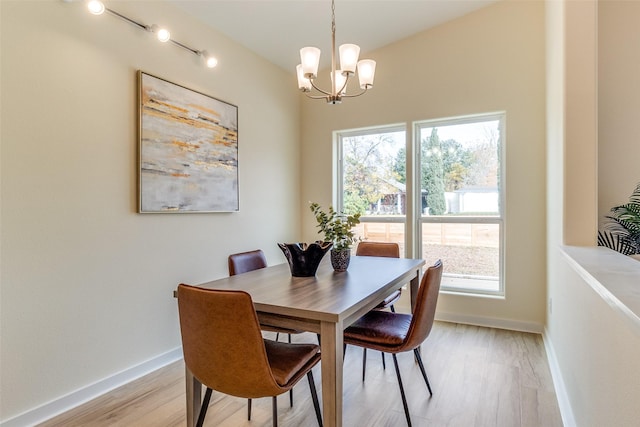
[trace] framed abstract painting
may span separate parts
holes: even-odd
[[[239,210],[238,177],[238,107],[228,103],[143,72],[138,71],[139,95],[139,176],[139,213],[150,213],[234,212]]]

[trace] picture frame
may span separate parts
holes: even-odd
[[[138,156],[139,213],[184,213],[237,212],[239,208],[238,169],[238,107],[210,96],[138,70],[139,139]]]

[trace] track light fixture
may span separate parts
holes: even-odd
[[[194,49],[186,45],[171,38],[171,34],[169,30],[156,24],[146,25],[132,19],[116,11],[105,6],[103,2],[99,0],[88,0],[86,3],[87,8],[90,13],[94,15],[102,15],[105,11],[143,30],[154,33],[156,37],[159,41],[164,43],[169,42],[179,47],[188,51],[201,58],[206,66],[209,68],[214,68],[218,63],[217,59],[208,53],[207,51]],[[75,0],[61,0],[64,2],[69,3]]]

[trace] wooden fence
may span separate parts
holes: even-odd
[[[497,248],[499,245],[499,228],[498,224],[456,223],[441,223],[437,224],[431,223],[428,224],[422,223],[422,244],[428,244],[454,246],[464,246],[487,247]],[[356,234],[365,239],[373,241],[395,242],[404,244],[405,225],[401,223],[378,223],[366,222],[358,225],[355,230]]]

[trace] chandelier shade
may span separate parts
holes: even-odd
[[[375,75],[376,61],[366,59],[359,61],[357,65],[359,81],[361,89],[367,89],[373,87],[373,83]]]
[[[336,70],[331,73],[332,87],[335,80],[335,87],[337,88],[341,88],[336,91],[340,94],[338,95],[342,95],[346,94],[346,85],[347,77],[340,71],[342,70]]]
[[[305,78],[302,64],[298,64],[296,68],[298,81],[298,86],[301,90],[310,91],[312,88],[312,86],[309,79]]]
[[[376,62],[370,59],[364,59],[359,61],[360,47],[354,44],[344,44],[339,47],[340,70],[336,68],[335,27],[335,0],[332,0],[332,25],[331,29],[332,37],[331,68],[331,90],[327,91],[318,87],[314,81],[317,77],[321,50],[315,47],[305,47],[299,50],[301,62],[296,68],[298,87],[308,97],[314,99],[325,99],[328,104],[341,104],[343,97],[353,97],[360,96],[373,87],[375,74]],[[345,94],[349,79],[357,72],[361,92],[350,95]],[[314,89],[322,95],[310,95]]]
[[[319,65],[320,56],[321,50],[315,47],[305,47],[300,50],[301,63],[304,77],[316,78]]]
[[[359,55],[360,51],[360,47],[354,44],[344,44],[339,47],[339,53],[341,69],[342,73],[355,73]]]

